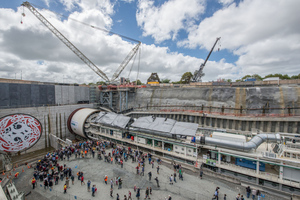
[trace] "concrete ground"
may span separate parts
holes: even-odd
[[[73,186],[70,180],[70,187],[65,195],[63,192],[63,186],[66,181],[59,181],[59,185],[54,185],[52,190],[48,189],[45,190],[41,181],[37,180],[37,188],[33,190],[30,182],[33,173],[33,169],[23,168],[25,172],[22,172],[22,167],[19,167],[14,173],[19,171],[20,175],[18,179],[12,179],[19,191],[24,191],[27,195],[26,199],[31,200],[54,200],[77,199],[81,200],[96,199],[116,199],[116,194],[120,194],[120,199],[124,200],[124,195],[128,195],[128,191],[131,191],[133,199],[137,199],[133,190],[134,185],[141,188],[141,195],[140,199],[144,199],[145,195],[145,189],[148,187],[152,187],[152,192],[151,199],[159,200],[163,200],[170,195],[172,196],[172,200],[186,200],[190,199],[203,200],[208,200],[212,199],[216,186],[220,187],[220,199],[223,199],[225,193],[227,195],[227,199],[233,200],[236,196],[239,193],[243,194],[246,200],[245,188],[235,184],[214,179],[205,175],[201,181],[198,175],[189,171],[183,171],[184,180],[177,180],[177,182],[172,185],[169,184],[169,176],[173,173],[173,169],[169,166],[164,164],[160,165],[160,174],[156,172],[157,163],[155,163],[153,170],[147,161],[145,169],[145,176],[136,175],[136,169],[137,163],[132,163],[131,160],[124,162],[124,166],[122,169],[120,165],[107,163],[96,158],[92,158],[90,154],[88,158],[77,158],[76,160],[73,154],[69,161],[60,161],[59,164],[63,163],[72,168],[75,178],[74,184]],[[79,170],[84,172],[85,184],[89,179],[91,182],[91,186],[95,184],[98,190],[94,198],[91,193],[87,191],[87,185],[81,185],[80,181],[77,178],[76,174]],[[113,188],[113,194],[114,198],[110,198],[110,179],[120,176],[123,180],[123,188],[119,190],[115,184]],[[273,200],[280,199],[268,194],[264,199],[271,199]],[[157,187],[154,179],[157,175],[160,183],[160,188]],[[108,174],[108,184],[104,184],[104,176]],[[150,170],[152,173],[152,178],[149,182],[148,173]]]

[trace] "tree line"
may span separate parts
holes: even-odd
[[[281,74],[275,73],[277,74],[270,74],[263,77],[257,74],[250,75],[246,75],[240,79],[235,80],[235,82],[240,82],[245,80],[249,78],[253,78],[257,80],[255,81],[261,81],[267,78],[275,77],[279,77],[280,80],[287,80],[296,79],[300,79],[300,72],[298,75],[294,75],[290,76],[287,74]],[[185,72],[179,81],[170,81],[172,80],[167,78],[165,79],[161,79],[160,83],[164,83],[183,84],[188,84],[191,82],[193,75],[191,72]],[[95,83],[87,83],[89,84],[84,83],[83,85],[103,85],[107,84],[103,81],[99,81]],[[233,82],[232,79],[219,79],[216,81],[221,82]],[[141,85],[145,84],[143,83],[138,79],[137,81],[132,81],[137,85]]]

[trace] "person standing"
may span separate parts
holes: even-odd
[[[33,177],[31,181],[33,188],[34,189],[35,189],[36,179]]]
[[[131,193],[129,190],[128,193],[129,191],[128,195],[128,200],[130,199],[131,200],[132,200]]]
[[[67,176],[66,181],[67,188],[71,188],[69,186],[69,180]]]
[[[202,179],[203,175],[203,169],[201,167],[200,172],[200,179]]]
[[[140,196],[140,188],[137,188],[137,191],[136,196],[138,200],[139,200]]]
[[[64,195],[67,191],[67,185],[65,183],[64,188]]]
[[[247,189],[246,190],[247,198],[250,198],[251,190],[250,186],[249,186],[245,188]]]
[[[72,185],[74,185],[74,175],[73,174],[71,175]]]
[[[256,196],[256,192],[257,193],[256,189],[252,189],[252,199],[254,200]]]
[[[81,186],[83,182],[85,186],[84,177],[82,174],[81,179]]]
[[[151,181],[152,174],[151,170],[148,174],[149,178],[149,181]]]
[[[257,200],[260,200],[261,196],[261,194],[260,190],[257,190],[256,196],[257,194]]]
[[[146,198],[150,199],[149,194],[149,190],[147,186],[145,193],[145,200]]]
[[[106,186],[107,184],[108,176],[106,174],[104,179]]]
[[[150,190],[150,195],[152,195],[152,188],[150,186],[149,192]]]
[[[157,167],[157,174],[159,174],[159,169],[160,169],[158,165]]]
[[[92,195],[94,198],[95,194],[96,189],[94,184],[92,187]]]
[[[112,178],[110,182],[111,184],[111,188],[113,188],[113,185],[114,183]]]
[[[113,197],[113,188],[111,188],[110,191],[110,197]]]
[[[89,179],[87,183],[87,189],[89,193],[90,191],[91,181]]]
[[[172,174],[169,178],[170,180],[170,184],[173,185],[173,176]]]
[[[116,200],[120,200],[119,194],[117,192],[117,196]]]
[[[174,172],[174,181],[176,184],[176,172]]]
[[[142,173],[144,177],[144,166],[142,166],[142,171],[140,175],[142,176]]]

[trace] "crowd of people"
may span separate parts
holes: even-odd
[[[55,185],[58,185],[59,181],[63,182],[63,193],[67,193],[68,188],[70,188],[70,180],[73,186],[75,177],[73,170],[65,164],[59,164],[59,161],[69,160],[72,156],[76,159],[80,159],[88,157],[95,158],[95,154],[97,154],[96,158],[110,164],[116,164],[123,168],[124,162],[130,161],[133,163],[137,162],[136,169],[136,175],[145,176],[145,171],[147,160],[148,162],[148,167],[154,170],[154,163],[157,163],[156,171],[157,175],[154,179],[158,188],[160,187],[159,182],[159,173],[161,160],[159,159],[155,160],[151,154],[136,150],[132,150],[131,147],[119,146],[112,142],[108,141],[88,141],[86,142],[78,143],[59,149],[47,154],[40,160],[36,164],[35,170],[31,182],[34,190],[38,180],[43,183],[45,189],[49,188],[52,190]],[[98,187],[89,180],[85,184],[84,173],[85,172],[79,171],[76,174],[78,179],[82,185],[87,185],[87,191],[92,193],[91,195],[94,197]],[[183,181],[183,170],[180,164],[173,163],[174,172],[169,177],[169,184],[177,183],[176,179],[178,174],[179,180]],[[122,189],[123,180],[121,177],[111,177],[109,191],[110,197],[114,198],[114,188]],[[251,189],[248,185],[246,189],[247,198],[257,199],[259,200],[261,196],[261,192],[255,189]],[[133,190],[137,199],[141,199],[141,188],[134,186]],[[152,194],[152,188],[148,186],[145,190],[145,199],[149,199]],[[127,194],[124,195],[124,200],[132,200],[132,195],[130,189]],[[217,187],[213,195],[213,199],[219,199],[219,187]],[[244,200],[243,194],[238,194],[235,200]],[[107,174],[104,177],[104,184],[108,185],[109,180]],[[153,174],[149,170],[148,175],[149,181],[151,181]],[[200,179],[203,179],[203,170],[201,166],[200,171]],[[120,196],[117,192],[116,199],[120,200]],[[167,200],[172,200],[171,196],[164,198]],[[225,193],[223,199],[226,200],[227,196]]]
[[[33,189],[36,187],[37,181],[43,182],[44,188],[52,190],[55,185],[58,185],[59,181],[63,182],[63,193],[67,193],[68,188],[70,188],[70,180],[72,181],[72,185],[74,185],[74,179],[75,179],[73,170],[65,164],[59,164],[59,161],[69,160],[72,156],[76,159],[80,159],[88,157],[95,158],[95,154],[97,153],[97,159],[102,160],[110,164],[114,163],[121,166],[122,169],[125,161],[126,162],[130,159],[132,163],[137,161],[137,174],[144,176],[144,173],[146,160],[148,160],[150,167],[154,168],[154,160],[152,157],[151,153],[144,153],[141,151],[131,149],[131,147],[119,146],[112,142],[108,141],[88,141],[86,142],[78,143],[56,150],[51,153],[49,153],[36,163],[36,165],[31,182]],[[85,172],[79,171],[76,174],[78,179],[82,185],[87,185],[87,190],[88,192],[92,191],[92,196],[94,197],[97,190],[96,185],[92,185],[90,179],[85,184],[84,173]],[[121,190],[123,181],[121,177],[110,178],[110,187],[109,189],[110,197],[114,197],[114,186]],[[152,194],[152,188],[148,186],[145,190],[145,198],[149,199]],[[141,188],[134,187],[135,196],[139,199],[141,195]],[[128,195],[124,195],[124,200],[132,199],[131,191],[128,191]],[[108,185],[108,176],[104,175],[104,184]],[[159,186],[159,181],[157,176],[155,180],[158,188]],[[117,192],[116,199],[120,200],[120,196]],[[172,196],[168,196],[167,200],[171,200]],[[162,161],[158,158],[157,162],[158,164]],[[159,165],[157,168],[157,174],[159,174]],[[140,166],[142,169],[141,174],[139,170]],[[110,152],[106,151],[111,148]]]

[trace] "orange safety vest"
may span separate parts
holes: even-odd
[[[65,186],[64,184],[64,190],[68,189],[67,188],[66,184]]]
[[[105,178],[105,181],[109,180],[108,179],[107,175]]]

